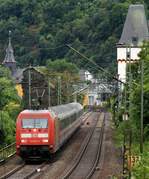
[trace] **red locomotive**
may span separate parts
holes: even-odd
[[[61,105],[49,108],[49,110],[25,110],[21,112],[18,116],[16,124],[16,150],[18,155],[25,159],[40,157],[46,157],[48,153],[49,154],[55,153],[64,143],[74,132],[81,124],[81,120],[80,116],[81,116],[83,111],[83,107],[78,103],[69,103],[71,104]]]

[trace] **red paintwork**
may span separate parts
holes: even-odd
[[[32,157],[31,151],[32,152],[33,150],[33,155],[38,151],[40,151],[41,156],[42,155],[41,153],[45,154],[47,152],[51,154],[51,153],[55,153],[66,141],[72,134],[81,124],[81,119],[79,116],[82,109],[80,104],[79,106],[79,103],[77,107],[76,105],[76,110],[78,114],[77,116],[76,114],[76,120],[72,121],[71,126],[72,127],[67,126],[62,130],[60,126],[61,126],[61,120],[59,120],[57,115],[51,111],[45,110],[26,110],[21,112],[18,116],[16,124],[16,150],[17,154],[24,158],[25,158],[27,154]],[[33,118],[48,119],[48,128],[46,129],[23,129],[22,126],[22,119],[31,119]],[[30,135],[30,137],[28,138],[21,138],[21,134]],[[40,134],[48,134],[48,137],[42,136],[43,137],[36,136]],[[75,112],[70,114],[72,115],[72,116],[77,113]],[[67,114],[66,112],[66,116],[62,116],[68,118]],[[48,142],[44,141],[48,139]]]
[[[20,150],[20,146],[27,145],[45,145],[50,147],[52,144],[53,148],[55,144],[54,133],[55,133],[54,128],[54,119],[51,117],[50,112],[45,110],[45,112],[36,112],[24,111],[20,113],[17,119],[16,126],[16,142],[17,154],[19,155]],[[48,119],[48,128],[46,129],[23,129],[22,126],[21,122],[23,118],[29,119],[30,118],[44,118]],[[49,134],[48,138],[41,138],[37,137],[38,134],[42,133],[40,134],[47,133]],[[24,134],[30,134],[35,137],[27,138],[21,138],[21,134],[23,133]],[[49,143],[41,141],[44,139],[48,139],[48,142]],[[21,139],[25,140],[25,142],[23,142],[22,144]]]

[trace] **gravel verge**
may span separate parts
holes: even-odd
[[[114,130],[112,122],[111,116],[109,113],[107,116],[107,121],[106,119],[105,126],[104,135],[102,147],[102,154],[100,159],[99,164],[96,171],[93,176],[92,179],[110,179],[114,177],[115,177],[118,179],[122,179],[121,174],[122,176],[122,154],[121,149],[116,147],[114,142],[113,135]]]

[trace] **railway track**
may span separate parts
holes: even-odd
[[[13,170],[11,167],[11,170],[6,170],[5,174],[1,175],[0,179],[13,178],[17,178],[17,179],[21,178],[26,179],[31,178],[35,176],[39,176],[43,173],[44,169],[45,168],[51,166],[48,164],[47,166],[47,163],[43,163],[42,165],[26,165],[25,163],[21,162],[20,161],[20,165],[18,165],[14,164]],[[83,123],[87,122],[86,121],[92,114],[91,112],[87,112],[82,115]],[[5,158],[6,158],[4,162],[0,165],[5,165],[5,170],[7,167],[8,162],[9,164],[9,159],[8,161],[6,156]],[[12,156],[16,155],[15,154],[14,150],[13,149],[13,154],[10,155]],[[9,155],[8,158],[10,157]],[[14,143],[13,145],[15,145]]]
[[[66,169],[66,170],[63,175],[60,176],[59,179],[65,179],[69,178],[74,179],[79,178],[90,179],[94,172],[97,168],[96,168],[98,164],[100,158],[102,142],[104,129],[104,123],[105,117],[104,113],[101,114],[99,120],[97,120],[97,116],[99,116],[99,113],[96,113],[96,120],[94,123],[94,127],[91,128],[90,131],[83,144],[78,155],[77,155],[69,169]]]
[[[81,116],[82,120],[82,123],[85,123],[89,117],[94,113],[90,112],[86,112]]]
[[[0,177],[0,179],[4,179],[8,178],[18,171],[22,169],[25,165],[25,163],[21,164],[20,166],[18,166],[12,170]]]
[[[4,163],[8,160],[12,158],[14,155],[15,157],[16,152],[15,145],[16,147],[16,143],[14,142],[1,149],[0,150],[0,165],[4,165],[2,164]],[[87,120],[92,113],[87,111],[85,112],[84,113],[81,117],[83,122],[83,123]]]
[[[50,164],[49,162],[42,162],[44,163],[37,165],[39,164],[29,164],[27,165],[24,163],[21,165],[17,167],[11,171],[4,175],[0,177],[0,179],[28,179],[41,172],[42,172],[43,168],[47,166],[48,166],[49,168]]]

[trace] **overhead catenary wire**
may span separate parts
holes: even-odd
[[[109,76],[113,78],[115,80],[125,85],[127,83],[123,82],[117,78],[115,77],[110,73],[106,70],[101,67],[95,62],[90,59],[86,56],[71,46],[72,45],[66,44],[67,47],[71,49],[77,53],[85,59],[87,60],[96,66],[98,70],[99,70],[105,73]]]
[[[115,80],[125,85],[128,83],[124,82],[113,76],[114,75],[108,72],[108,71],[101,67],[95,62],[80,52],[74,48],[69,44],[64,44],[59,46],[58,46],[54,48],[40,48],[36,47],[39,49],[49,49],[50,50],[51,49],[52,50],[64,47],[67,47],[74,51],[89,62],[95,65],[93,66],[95,67],[91,67],[93,68],[101,71],[108,75],[108,76],[113,78]]]
[[[94,65],[97,69],[98,70],[99,70],[103,72],[108,75],[108,76],[113,78],[115,80],[125,85],[126,83],[120,80],[116,77],[112,76],[114,75],[108,72],[108,71],[101,67],[95,62],[80,52],[74,48],[69,44],[64,44],[60,45],[56,47],[48,48],[50,47],[46,48],[47,47],[41,48],[37,46],[34,48],[32,48],[33,51],[37,49],[42,50],[42,49],[45,50],[43,49],[48,50],[52,50],[60,48],[67,47],[74,51],[89,62],[93,64],[94,64]],[[30,49],[32,47],[23,47],[26,48]],[[24,55],[22,56],[24,56],[28,55],[26,54]],[[30,52],[28,53],[32,53],[34,52]],[[93,67],[92,67],[92,68],[96,69]],[[87,45],[86,43],[85,45]]]

